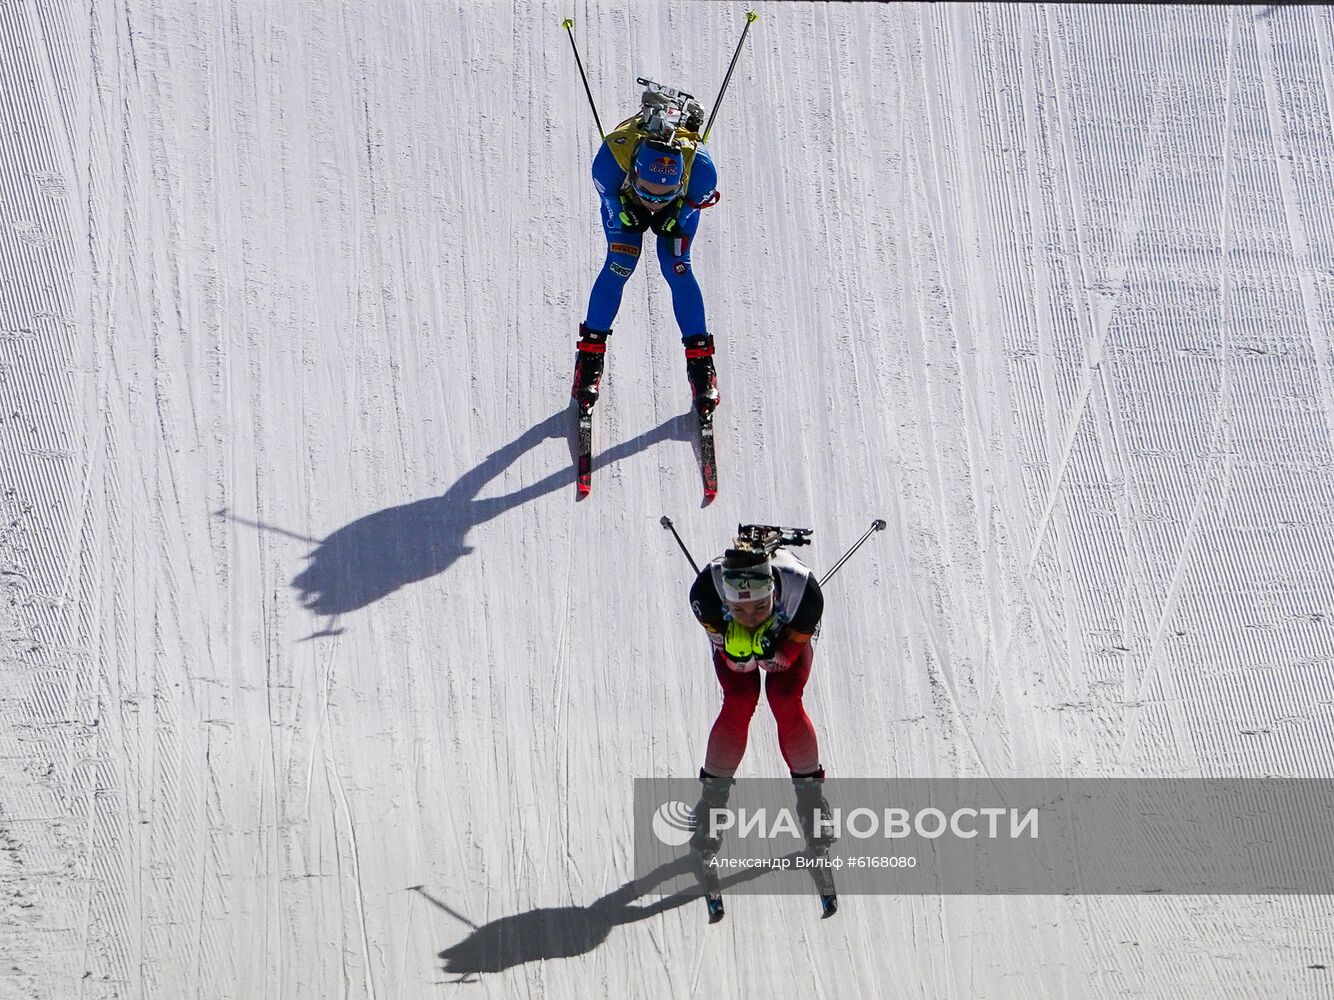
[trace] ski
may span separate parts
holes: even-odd
[[[810,851],[810,856],[814,862],[810,870],[820,899],[822,911],[822,919],[828,919],[838,912],[838,898],[829,855],[829,847],[817,847]]]
[[[589,495],[591,488],[592,456],[592,409],[579,407],[577,411],[578,422],[577,427],[577,477],[576,481],[578,498]]]
[[[577,496],[581,498],[590,495],[592,480],[593,444],[593,431],[592,408],[576,407],[577,424],[576,475]],[[699,416],[700,436],[700,460],[705,502],[714,500],[718,493],[716,459],[712,417]]]
[[[838,897],[836,893],[821,894],[822,915],[822,919],[827,919],[835,915],[838,910]]]
[[[726,917],[721,888],[721,882],[716,865],[712,863],[716,856],[716,852],[696,852],[699,879],[703,888],[709,923],[714,925]]]
[[[709,924],[713,924],[719,922],[725,917],[725,910],[721,893],[712,893],[705,896],[708,913]]]
[[[707,415],[699,414],[700,448],[700,461],[704,492],[704,496],[706,503],[716,498],[718,489],[713,417],[711,413]]]

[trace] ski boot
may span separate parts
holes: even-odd
[[[702,419],[709,418],[720,401],[715,368],[713,363],[714,341],[710,334],[698,334],[684,339],[687,373],[693,395],[693,406]]]
[[[603,373],[607,339],[612,331],[591,330],[581,323],[580,328],[581,338],[578,343],[573,383],[571,394],[583,411],[590,410],[599,398],[599,383]]]
[[[709,856],[717,853],[721,846],[721,832],[714,830],[710,820],[710,811],[725,809],[735,779],[712,776],[701,768],[699,778],[702,785],[701,796],[692,813],[694,829],[690,843],[693,851],[702,856]]]
[[[798,818],[809,848],[813,851],[826,851],[838,840],[833,831],[831,808],[822,791],[825,774],[823,766],[814,771],[802,774],[792,772],[791,776],[796,796]],[[818,830],[816,826],[817,811],[820,819]]]

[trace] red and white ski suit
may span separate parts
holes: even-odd
[[[763,689],[776,723],[780,749],[791,773],[811,773],[820,766],[817,735],[803,704],[803,693],[812,668],[814,644],[823,610],[823,596],[811,571],[785,550],[778,550],[770,560],[776,583],[774,606],[780,648],[793,658],[787,670],[758,669],[754,661],[740,665],[729,659],[723,649],[728,617],[721,596],[721,558],[713,560],[701,571],[690,591],[692,610],[709,635],[713,650],[713,668],[723,691],[723,703],[709,735],[703,770],[716,777],[734,777],[747,746],[749,725]],[[811,636],[810,641],[800,642],[791,636]]]

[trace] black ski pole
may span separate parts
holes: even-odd
[[[671,519],[667,516],[663,515],[660,520],[660,524],[665,528],[670,530],[675,538],[677,543],[697,575],[700,572],[698,566],[688,550],[676,529]]]
[[[733,56],[726,75],[707,124],[701,138],[701,143],[707,143],[711,128],[720,107],[722,99],[729,84],[743,44],[750,28],[751,24],[758,20],[759,15],[752,10],[746,13],[746,24]]]
[[[872,533],[886,529],[886,521],[877,518],[873,521],[871,526],[851,548],[845,553],[819,582],[822,588],[843,564],[856,552]]]
[[[562,23],[562,27],[566,30],[569,36],[581,77],[600,136],[605,141],[606,137],[600,122],[593,97],[583,67],[572,32],[573,18],[566,18]]]

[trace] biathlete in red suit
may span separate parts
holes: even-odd
[[[799,814],[810,842],[809,810],[818,807],[829,813],[821,793],[824,771],[820,764],[817,734],[803,704],[803,692],[811,671],[815,643],[824,606],[823,594],[811,570],[784,549],[771,554],[745,546],[739,538],[736,546],[704,566],[690,590],[691,609],[707,633],[712,646],[714,671],[723,690],[723,705],[709,735],[701,777],[702,793],[696,812],[724,807],[747,744],[749,724],[763,690],[776,722],[780,748],[796,788]],[[697,827],[694,845],[698,851],[717,851],[721,839]]]

